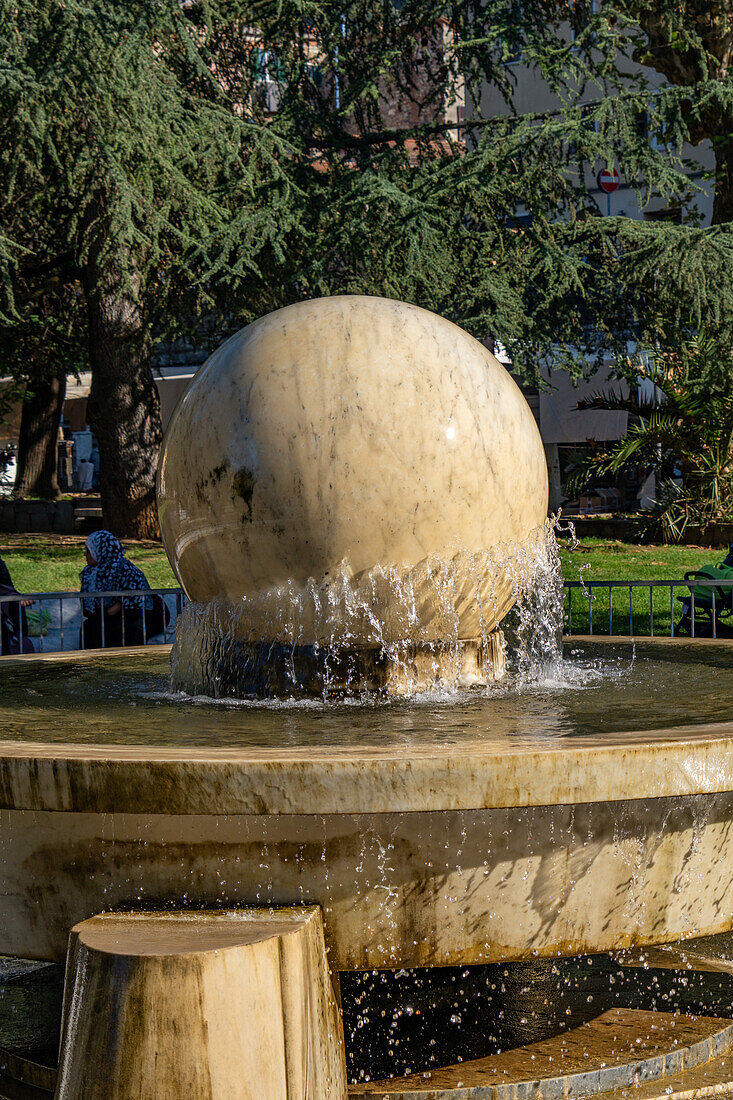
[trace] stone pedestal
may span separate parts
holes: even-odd
[[[346,1100],[346,1080],[342,1026],[326,959],[320,908],[291,907],[275,909],[199,912],[101,914],[74,926],[69,943],[60,1064],[56,1100],[248,1100]]]
[[[215,615],[205,609],[191,629],[178,629],[171,662],[171,683],[174,690],[217,698],[313,696],[326,699],[370,691],[397,698],[440,687],[467,689],[501,679],[505,673],[504,634],[498,629],[482,638],[440,643],[394,642],[385,646],[362,644],[337,647],[247,641],[221,628]]]

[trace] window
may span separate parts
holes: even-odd
[[[534,217],[531,212],[525,212],[523,213],[516,213],[513,215],[507,217],[506,222],[508,228],[513,229],[520,229],[532,227]]]
[[[310,63],[306,65],[306,72],[308,77],[312,82],[316,88],[320,89],[323,83],[324,75],[323,68],[319,65]]]
[[[645,141],[648,137],[649,131],[649,117],[647,112],[642,110],[637,113],[634,120],[634,127],[636,132],[641,139]]]
[[[268,114],[273,114],[279,109],[284,81],[284,77],[282,65],[277,55],[274,51],[258,48],[253,48],[250,55],[250,61],[255,85],[252,98],[255,103]]]
[[[592,0],[581,3],[576,0],[570,0],[568,6],[570,13],[569,39],[572,44],[577,36],[576,28],[572,16],[573,12],[577,10],[580,19],[597,13],[598,9],[598,0]]]

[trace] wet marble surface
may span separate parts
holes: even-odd
[[[577,804],[601,801],[721,792],[733,789],[733,723],[652,731],[618,737],[612,746],[600,739],[537,751],[484,741],[443,747],[401,746],[395,749],[355,746],[349,753],[310,746],[282,749],[227,749],[62,745],[28,742],[0,742],[0,808],[92,812],[201,814],[212,813],[289,814],[390,813]]]
[[[75,926],[70,934],[66,995],[56,1100],[129,1100],[133,1097],[166,1100],[225,1100],[347,1100],[342,1027],[326,958],[321,913],[317,908],[300,906],[282,910],[248,910],[229,912],[100,914]]]
[[[5,953],[31,958],[63,960],[71,925],[103,909],[318,904],[322,907],[330,964],[340,970],[457,965],[610,950],[726,931],[733,927],[733,878],[730,858],[733,842],[733,794],[682,798],[437,813],[205,815],[7,811],[0,815],[0,946]]]
[[[454,324],[432,313],[398,301],[358,296],[339,296],[294,304],[255,322],[231,338],[206,362],[173,414],[160,459],[158,495],[161,527],[168,554],[185,590],[194,601],[259,594],[287,584],[297,593],[312,579],[318,589],[341,571],[358,579],[376,567],[406,576],[433,555],[483,552],[504,544],[522,543],[545,520],[548,489],[544,452],[535,420],[515,381],[484,347]],[[459,590],[455,600],[461,616],[461,637],[476,637],[476,617]],[[512,603],[510,592],[500,586],[495,607],[499,619]],[[472,587],[468,571],[458,586]],[[426,586],[418,568],[416,585]]]
[[[150,682],[154,657],[150,652],[23,660],[11,657],[0,661],[0,688],[5,702],[0,717],[0,808],[92,812],[192,814],[290,814],[399,813],[576,804],[733,791],[733,721],[710,722],[707,717],[730,706],[733,642],[646,642],[635,647],[637,665],[626,664],[628,645],[618,640],[604,645],[573,640],[573,651],[623,656],[623,661],[587,684],[556,685],[512,695],[500,685],[496,693],[398,705],[223,707],[149,691],[166,685],[166,653],[158,651],[159,668]],[[705,700],[692,699],[689,686],[707,674]]]
[[[71,925],[104,908],[140,904],[217,905],[317,903],[323,910],[331,961],[337,969],[468,964],[652,944],[728,930],[733,924],[733,722],[637,729],[619,726],[582,736],[498,735],[477,710],[468,723],[438,740],[419,736],[433,727],[432,718],[394,709],[340,708],[307,716],[300,735],[217,748],[199,745],[42,743],[6,739],[0,747],[0,950],[32,958],[62,959]],[[30,695],[25,730],[32,737],[40,712],[73,737],[74,722],[110,732],[120,720],[66,709],[40,711]],[[47,663],[7,658],[0,671],[32,669],[37,681]],[[301,715],[287,710],[276,714],[277,729],[300,729]],[[693,646],[724,666],[731,646]],[[190,704],[173,719],[202,721]],[[262,709],[231,721],[264,723]],[[96,677],[117,654],[95,658]],[[74,664],[63,657],[57,666],[71,678]],[[359,722],[375,723],[368,737]],[[208,715],[214,730],[221,711]],[[400,724],[408,714],[409,736]]]
[[[659,1080],[695,1067],[730,1050],[733,1040],[733,1020],[684,1016],[668,1013],[614,1008],[571,1032],[496,1055],[424,1073],[349,1087],[350,1100],[521,1100],[568,1100],[573,1097],[582,1098],[652,1080]]]

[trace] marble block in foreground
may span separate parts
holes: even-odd
[[[232,912],[154,912],[102,913],[72,928],[68,954],[61,1053],[56,1100],[252,1100],[346,1100],[346,1076],[342,1024],[327,965],[321,917],[317,907],[237,910]]]

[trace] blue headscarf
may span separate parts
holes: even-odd
[[[86,546],[95,561],[94,565],[85,567],[81,573],[81,591],[94,593],[116,591],[141,590],[149,590],[150,587],[142,571],[126,558],[124,550],[118,539],[108,531],[102,530],[93,533],[86,539]],[[121,599],[125,608],[141,608],[148,605],[146,598],[141,596],[134,596]],[[82,601],[86,611],[91,612],[97,609],[99,601],[94,599],[86,600]],[[119,601],[118,596],[103,600],[106,608]]]

